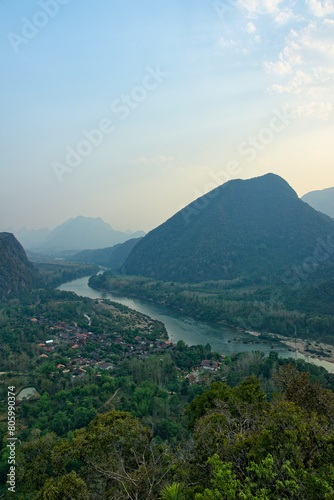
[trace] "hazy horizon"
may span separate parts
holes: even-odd
[[[77,219],[78,217],[82,217],[94,219],[100,219],[104,222],[108,224],[110,224],[106,221],[102,219],[104,218],[99,217],[95,217],[83,216],[80,214],[76,215],[78,216],[68,218],[68,219],[62,221],[58,224],[54,226],[50,227],[49,226],[39,227],[35,227],[31,228],[23,226],[19,227],[10,226],[4,227],[0,227],[0,232],[2,232],[10,230],[21,231],[19,230],[25,229],[29,231],[38,230],[42,230],[47,229],[51,231],[67,222],[71,220]],[[111,228],[118,231],[125,232],[134,233],[141,230],[134,230],[127,228],[119,230],[114,228]]]
[[[51,227],[50,226],[38,227],[28,227],[24,226],[18,227],[8,226],[4,227],[0,227],[0,231],[19,231],[25,229],[29,231],[38,230],[42,230],[47,229],[51,231],[56,228],[71,220],[78,219],[76,218],[82,217],[94,219],[100,219],[104,222],[109,224],[113,229],[118,231],[125,232],[134,233],[138,231],[143,231],[139,228],[134,230],[127,228],[116,229],[108,222],[99,216],[96,217],[84,216],[81,214],[74,216],[62,221],[58,224]],[[165,222],[165,220],[163,220],[156,225],[159,225]],[[150,228],[147,232],[148,232],[157,226]],[[331,187],[326,189],[333,189]],[[207,194],[206,191],[203,195]],[[307,194],[309,193],[304,193]]]
[[[309,192],[334,186],[332,140],[334,129],[333,96],[334,52],[334,2],[309,0],[302,4],[284,0],[194,0],[191,6],[184,0],[129,2],[74,2],[70,0],[21,0],[0,5],[2,43],[0,52],[3,64],[1,133],[2,141],[0,180],[0,228],[51,229],[76,216],[100,217],[116,230],[149,231],[195,199],[228,180],[236,178],[247,179],[271,172],[283,176],[300,197]]]

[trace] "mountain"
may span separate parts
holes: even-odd
[[[104,222],[101,218],[92,218],[80,216],[70,219],[57,227],[47,235],[45,239],[37,245],[27,247],[28,249],[42,253],[54,253],[59,254],[63,252],[74,251],[78,251],[88,249],[100,249],[106,247],[110,247],[116,244],[125,242],[131,238],[144,236],[146,234],[142,231],[134,232],[123,232],[114,230],[109,224]]]
[[[295,192],[283,178],[273,174],[268,174],[257,178],[246,180],[231,180],[195,201],[145,236],[134,248],[126,260],[124,266],[124,271],[128,274],[142,275],[168,281],[197,282],[208,280],[234,279],[240,277],[264,280],[279,279],[295,265],[303,266],[306,258],[314,260],[319,238],[326,241],[334,241],[334,220],[318,212],[298,198]]]
[[[103,249],[91,250],[85,250],[74,255],[68,259],[73,261],[85,263],[90,263],[113,269],[116,269],[122,266],[129,254],[134,247],[142,238],[132,238],[121,244],[122,243],[117,244],[112,247],[108,247]]]
[[[326,214],[334,219],[334,186],[329,188],[310,192],[304,195],[301,199],[307,203],[315,209]]]
[[[112,247],[109,247],[101,249],[89,250],[84,250],[75,254],[68,258],[68,260],[82,263],[86,263],[95,264],[104,267],[108,267],[109,262],[111,255],[115,249],[121,245],[120,243]]]
[[[29,261],[23,248],[12,233],[2,232],[4,233],[0,233],[0,300],[13,297],[23,291],[31,289],[33,286],[37,286],[40,282],[39,276],[33,265]]]

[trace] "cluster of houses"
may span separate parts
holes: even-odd
[[[221,355],[221,361],[207,360],[203,360],[200,365],[195,365],[191,373],[189,373],[186,377],[190,385],[195,384],[200,384],[205,381],[205,377],[203,377],[203,372],[207,371],[208,372],[216,372],[221,365],[225,359],[225,355]]]
[[[70,360],[66,365],[59,363],[56,368],[64,373],[70,372],[74,377],[85,373],[87,368],[92,367],[105,371],[113,370],[115,364],[108,361],[109,354],[118,354],[120,361],[131,356],[139,355],[144,358],[156,354],[167,352],[173,352],[176,348],[176,344],[167,340],[149,340],[144,337],[138,335],[130,341],[128,336],[126,341],[121,334],[117,332],[107,334],[103,333],[96,334],[80,327],[75,323],[71,325],[65,322],[58,322],[49,325],[49,333],[53,336],[38,345],[40,359],[47,359],[52,353],[57,352],[60,346],[66,346],[73,351],[73,356],[69,356]],[[190,374],[185,377],[191,384],[201,384],[204,380],[205,372],[216,372],[226,356],[222,355],[220,361],[208,360],[203,360],[200,365],[195,366]],[[34,317],[30,321],[37,321]],[[91,345],[93,348],[86,349]]]
[[[40,352],[39,357],[45,360],[61,346],[65,346],[74,351],[68,366],[58,364],[57,368],[66,373],[70,371],[75,375],[84,373],[85,369],[90,366],[104,370],[109,370],[113,368],[113,363],[106,362],[106,358],[111,354],[117,354],[121,360],[134,355],[140,355],[144,357],[148,357],[154,354],[175,350],[176,345],[168,340],[149,340],[141,336],[136,336],[131,341],[125,340],[119,332],[96,334],[80,327],[75,323],[71,325],[65,322],[57,322],[49,326],[49,333],[53,336],[38,344]],[[42,319],[31,318],[31,321],[39,321]],[[91,343],[93,349],[87,349]]]

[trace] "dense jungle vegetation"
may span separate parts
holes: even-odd
[[[6,396],[8,386],[37,388],[38,396],[21,402],[16,409],[17,436],[20,444],[16,450],[16,467],[17,475],[16,498],[27,499],[156,499],[182,498],[186,499],[289,498],[333,498],[334,380],[324,369],[299,361],[279,359],[273,351],[267,359],[262,352],[245,353],[223,358],[209,346],[186,346],[182,340],[175,346],[167,344],[163,325],[115,303],[79,298],[71,293],[39,290],[2,305],[0,310],[2,362],[1,389],[1,451],[0,477],[2,498],[12,498],[6,487],[8,465]],[[65,339],[86,335],[91,335],[74,350]],[[201,368],[202,360],[218,364],[215,370]],[[38,346],[50,337],[54,338],[53,349]],[[110,365],[108,369],[100,369],[101,361]],[[48,352],[42,358],[40,352]]]

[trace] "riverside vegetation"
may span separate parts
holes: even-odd
[[[293,336],[296,328],[299,336],[309,340],[314,339],[320,342],[334,343],[334,280],[320,280],[307,282],[296,289],[284,284],[267,285],[259,284],[248,284],[247,280],[217,281],[212,281],[193,284],[186,284],[159,281],[145,277],[114,275],[112,271],[107,271],[103,274],[91,276],[88,284],[93,288],[104,290],[126,295],[133,295],[158,302],[178,309],[188,315],[201,320],[208,321],[221,322],[248,330],[256,330],[262,334],[257,338],[272,341],[268,333],[274,333],[289,337]]]

